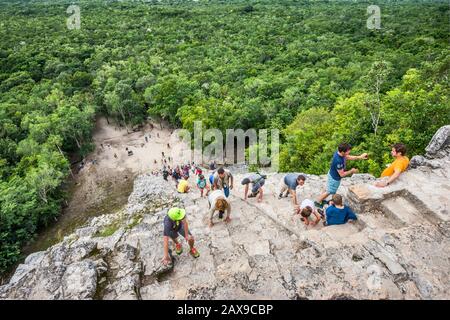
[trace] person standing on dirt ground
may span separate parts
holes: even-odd
[[[338,146],[338,150],[334,154],[332,158],[330,168],[327,177],[327,190],[321,194],[315,203],[316,206],[322,208],[326,203],[324,200],[330,195],[336,194],[341,182],[342,178],[353,174],[358,173],[358,169],[352,168],[351,170],[345,171],[346,167],[346,160],[365,160],[369,158],[366,152],[358,156],[351,156],[350,153],[352,146],[347,143],[342,143]]]
[[[169,238],[174,242],[175,248],[174,248],[177,255],[182,254],[183,250],[183,246],[177,239],[179,234],[185,238],[189,245],[190,249],[189,253],[195,258],[198,258],[200,255],[198,251],[194,246],[195,240],[190,231],[185,209],[173,207],[168,212],[164,219],[163,223],[164,227],[163,237],[164,243],[164,250],[163,248],[164,256],[161,262],[165,265],[171,263],[171,259],[169,253]]]
[[[116,153],[114,153],[114,158],[116,158],[117,160],[118,157]]]
[[[147,135],[145,135],[145,139],[146,143],[148,143],[148,139]]]
[[[166,181],[168,181],[169,172],[168,169],[166,169],[165,165],[162,172],[163,176],[163,179]]]
[[[170,149],[170,145],[171,144],[167,143],[167,148]]]
[[[230,203],[226,197],[223,190],[213,190],[208,197],[209,209],[209,220],[210,218],[209,225],[210,229],[214,224],[212,219],[213,219],[214,212],[217,210],[219,211],[219,219],[223,219],[223,215],[227,210],[227,214],[224,222],[229,223],[231,220],[230,214],[231,212],[231,207]]]
[[[104,149],[104,145],[102,144],[101,143],[101,148]]]

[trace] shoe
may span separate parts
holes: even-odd
[[[250,198],[256,197],[257,193],[253,194],[255,193],[252,193],[247,197]]]
[[[223,219],[223,212],[219,212],[219,219]]]
[[[183,251],[182,245],[183,244],[179,243],[177,244],[176,245],[176,249],[175,251],[177,255],[180,255]]]
[[[282,199],[283,195],[281,192],[278,197],[278,199]]]
[[[325,201],[323,201],[320,203],[316,201],[314,201],[314,205],[319,208],[323,209],[323,206],[326,204],[328,203]]]
[[[194,258],[198,258],[200,255],[196,248],[192,248],[190,251],[190,253]]]
[[[324,220],[325,217],[323,209],[319,209],[321,208],[317,209],[318,212]]]

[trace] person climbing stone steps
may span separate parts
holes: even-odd
[[[183,250],[182,244],[177,240],[178,235],[182,235],[186,240],[190,246],[190,250],[189,252],[194,258],[198,258],[200,255],[198,251],[194,246],[195,240],[190,231],[185,209],[173,207],[168,212],[163,221],[164,227],[164,231],[163,235],[164,241],[164,256],[161,262],[165,265],[171,263],[171,259],[169,255],[169,238],[174,242],[176,255],[182,254]]]
[[[224,222],[229,223],[231,220],[231,205],[225,195],[223,190],[218,189],[211,192],[208,197],[209,207],[210,208],[209,213],[209,227],[212,227],[214,225],[213,218],[215,211],[219,211],[219,219],[223,219],[223,215],[227,210],[227,214]]]

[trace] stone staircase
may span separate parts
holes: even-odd
[[[367,175],[357,175],[344,179],[339,191],[358,216],[358,223],[324,227],[320,225],[307,227],[293,213],[291,198],[278,199],[278,186],[284,174],[269,174],[264,189],[264,200],[259,204],[254,197],[244,201],[243,188],[240,182],[244,175],[238,173],[230,197],[232,208],[231,221],[228,225],[214,216],[216,224],[209,229],[207,199],[199,197],[200,192],[194,189],[189,194],[176,194],[173,182],[166,182],[160,177],[145,175],[137,179],[126,210],[94,218],[90,223],[48,250],[32,254],[19,266],[10,282],[0,288],[0,299],[289,299],[448,299],[450,295],[450,227],[448,219],[449,205],[450,152],[429,147],[443,157],[438,159],[428,155],[419,161],[420,165],[404,173],[396,183],[382,190],[373,186],[374,178]],[[184,253],[177,257],[172,251],[173,263],[167,267],[161,264],[163,254],[162,223],[168,207],[184,206],[200,257],[196,260],[189,255],[187,243],[183,240]],[[298,200],[315,199],[326,185],[326,177],[307,175],[305,186],[297,190]],[[111,235],[102,236],[100,231],[109,226],[118,224],[118,229]],[[444,147],[448,148],[447,140],[438,135],[436,141],[445,141]],[[195,186],[194,176],[190,178],[190,185]]]

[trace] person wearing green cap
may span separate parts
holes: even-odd
[[[190,247],[190,253],[194,258],[198,258],[199,254],[197,250],[194,246],[194,239],[189,230],[188,223],[185,210],[177,207],[172,207],[168,212],[164,219],[164,257],[162,261],[164,265],[170,264],[171,260],[169,253],[169,238],[171,238],[175,245],[175,251],[179,256],[183,250],[181,243],[177,241],[178,234],[180,234],[185,238],[188,243]]]

